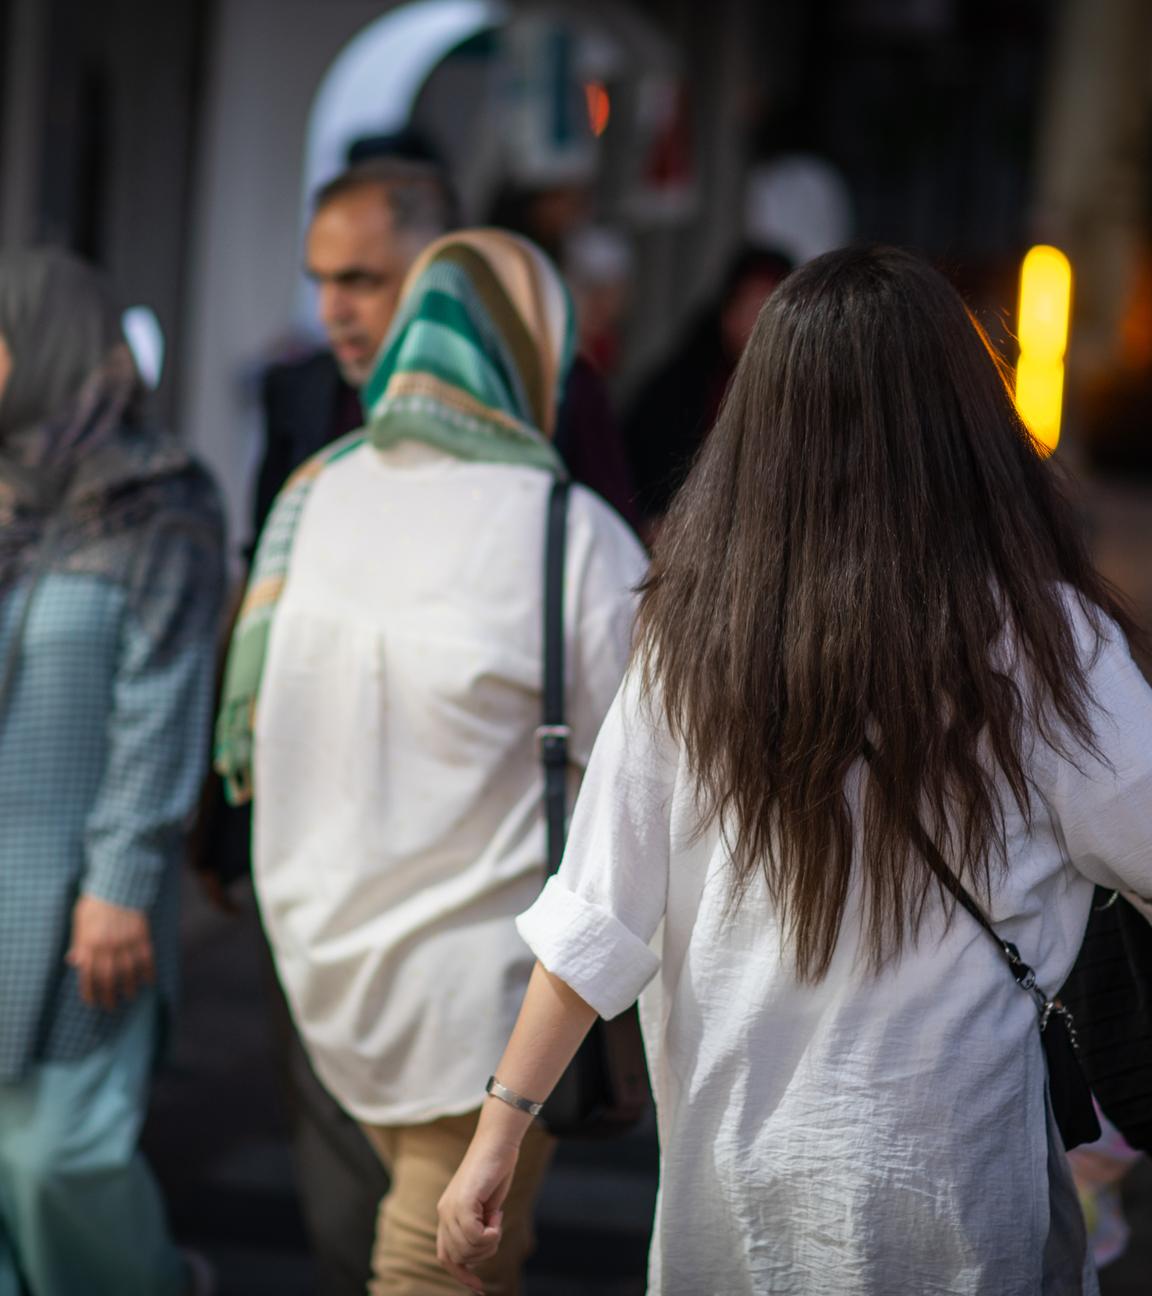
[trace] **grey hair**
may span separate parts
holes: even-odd
[[[379,157],[360,162],[341,173],[317,190],[312,211],[317,214],[335,201],[366,189],[378,189],[383,195],[392,213],[397,232],[438,236],[460,226],[460,215],[456,193],[443,169],[432,163],[392,157]]]
[[[12,358],[12,372],[0,401],[0,437],[6,437],[57,415],[74,401],[90,376],[108,362],[114,351],[124,344],[119,307],[104,275],[83,260],[62,249],[40,247],[0,252],[0,335],[5,339]]]

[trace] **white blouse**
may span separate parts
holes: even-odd
[[[640,1007],[658,1108],[663,1167],[648,1290],[678,1296],[1019,1296],[1096,1290],[1090,1270],[1061,1284],[1055,1251],[1076,1241],[1049,1224],[1072,1199],[1062,1150],[1049,1157],[1044,1062],[1034,1003],[1015,983],[989,936],[961,911],[948,928],[939,918],[927,924],[917,945],[878,978],[862,970],[859,894],[851,899],[832,968],[817,986],[797,982],[775,912],[761,884],[734,910],[729,903],[729,860],[715,827],[698,834],[692,782],[677,744],[629,676],[607,719],[585,778],[563,867],[518,925],[539,960],[607,1018],[624,1010],[647,984]],[[1112,637],[1090,669],[1103,762],[1084,755],[1077,766],[1044,748],[1032,767],[1038,794],[1030,827],[1009,807],[1009,869],[993,895],[992,917],[1053,994],[1067,978],[1081,941],[1095,882],[1152,895],[1152,697],[1114,626]]]
[[[286,587],[275,615],[256,722],[254,855],[257,892],[282,984],[317,1073],[338,1100],[361,1121],[380,1125],[419,1122],[475,1109],[512,1029],[533,961],[513,921],[540,891],[545,853],[541,778],[534,736],[541,709],[543,552],[549,476],[535,469],[468,463],[407,443],[382,454],[364,445],[328,467],[311,489],[294,542]],[[566,616],[572,761],[581,770],[626,667],[636,587],[647,566],[643,551],[624,523],[596,496],[576,486],[570,500],[566,578]]]

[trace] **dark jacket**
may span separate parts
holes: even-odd
[[[257,479],[253,511],[253,537],[257,537],[276,497],[293,471],[324,446],[362,424],[363,417],[357,392],[343,380],[332,354],[325,350],[301,360],[273,365],[266,373],[262,385],[262,401],[265,418],[265,445]]]
[[[641,386],[624,423],[624,439],[641,515],[647,520],[662,518],[687,475],[714,421],[734,367],[723,351],[718,320],[711,317],[701,322]]]
[[[357,393],[344,381],[331,354],[325,350],[303,360],[276,365],[267,370],[262,389],[266,434],[264,454],[259,469],[254,502],[253,537],[258,535],[280,490],[293,470],[326,445],[362,424],[363,417]],[[625,450],[602,377],[593,364],[578,356],[567,381],[556,444],[574,479],[599,494],[635,529],[639,521]]]

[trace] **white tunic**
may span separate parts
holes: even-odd
[[[518,926],[540,961],[607,1017],[623,1011],[649,981],[640,1008],[658,1107],[663,1166],[648,1290],[678,1296],[1025,1296],[1081,1289],[1074,1273],[1067,1288],[1042,1277],[1050,1211],[1043,1055],[1033,1001],[1016,985],[988,935],[962,912],[947,931],[935,920],[894,968],[874,979],[859,967],[859,908],[852,902],[829,976],[816,986],[799,984],[783,951],[779,924],[762,886],[734,911],[729,907],[729,862],[715,829],[696,837],[693,789],[681,753],[629,676],[605,723],[584,782],[564,865]],[[1063,984],[1078,951],[1095,882],[1152,893],[1152,696],[1121,642],[1113,640],[1090,672],[1102,709],[1097,733],[1112,770],[1086,757],[1081,770],[1047,752],[1032,769],[1039,790],[1031,829],[1010,811],[1009,873],[993,896],[992,916],[1053,993]],[[1051,1163],[1056,1178],[1067,1178],[1062,1150]]]
[[[543,556],[549,476],[536,469],[470,464],[409,443],[382,454],[364,445],[328,467],[313,486],[298,527],[285,589],[275,615],[256,722],[254,855],[257,891],[279,973],[298,1026],[320,1078],[355,1117],[373,1124],[416,1123],[477,1108],[512,1028],[533,962],[513,923],[541,888],[545,846],[541,807],[542,784],[534,738],[541,708]],[[577,486],[570,497],[566,606],[571,755],[581,769],[623,674],[629,650],[635,586],[646,570],[643,551],[623,522],[595,496]]]

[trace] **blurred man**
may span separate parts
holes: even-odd
[[[357,164],[318,191],[306,249],[306,269],[318,289],[319,312],[331,349],[270,369],[265,379],[266,444],[257,484],[254,522],[257,535],[276,496],[290,473],[319,449],[364,421],[358,395],[391,324],[401,284],[418,254],[430,241],[459,224],[458,206],[444,173],[435,164],[384,156]],[[634,527],[638,522],[625,452],[601,377],[593,365],[579,356],[570,373],[557,445],[575,479],[598,493]]]
[[[257,484],[254,520],[257,534],[275,498],[291,471],[323,446],[363,422],[358,393],[392,321],[399,291],[409,268],[423,247],[458,223],[456,200],[443,172],[434,164],[397,158],[376,158],[357,164],[324,186],[317,195],[306,247],[306,271],[317,286],[319,313],[331,348],[301,360],[272,367],[265,378],[266,444]]]

